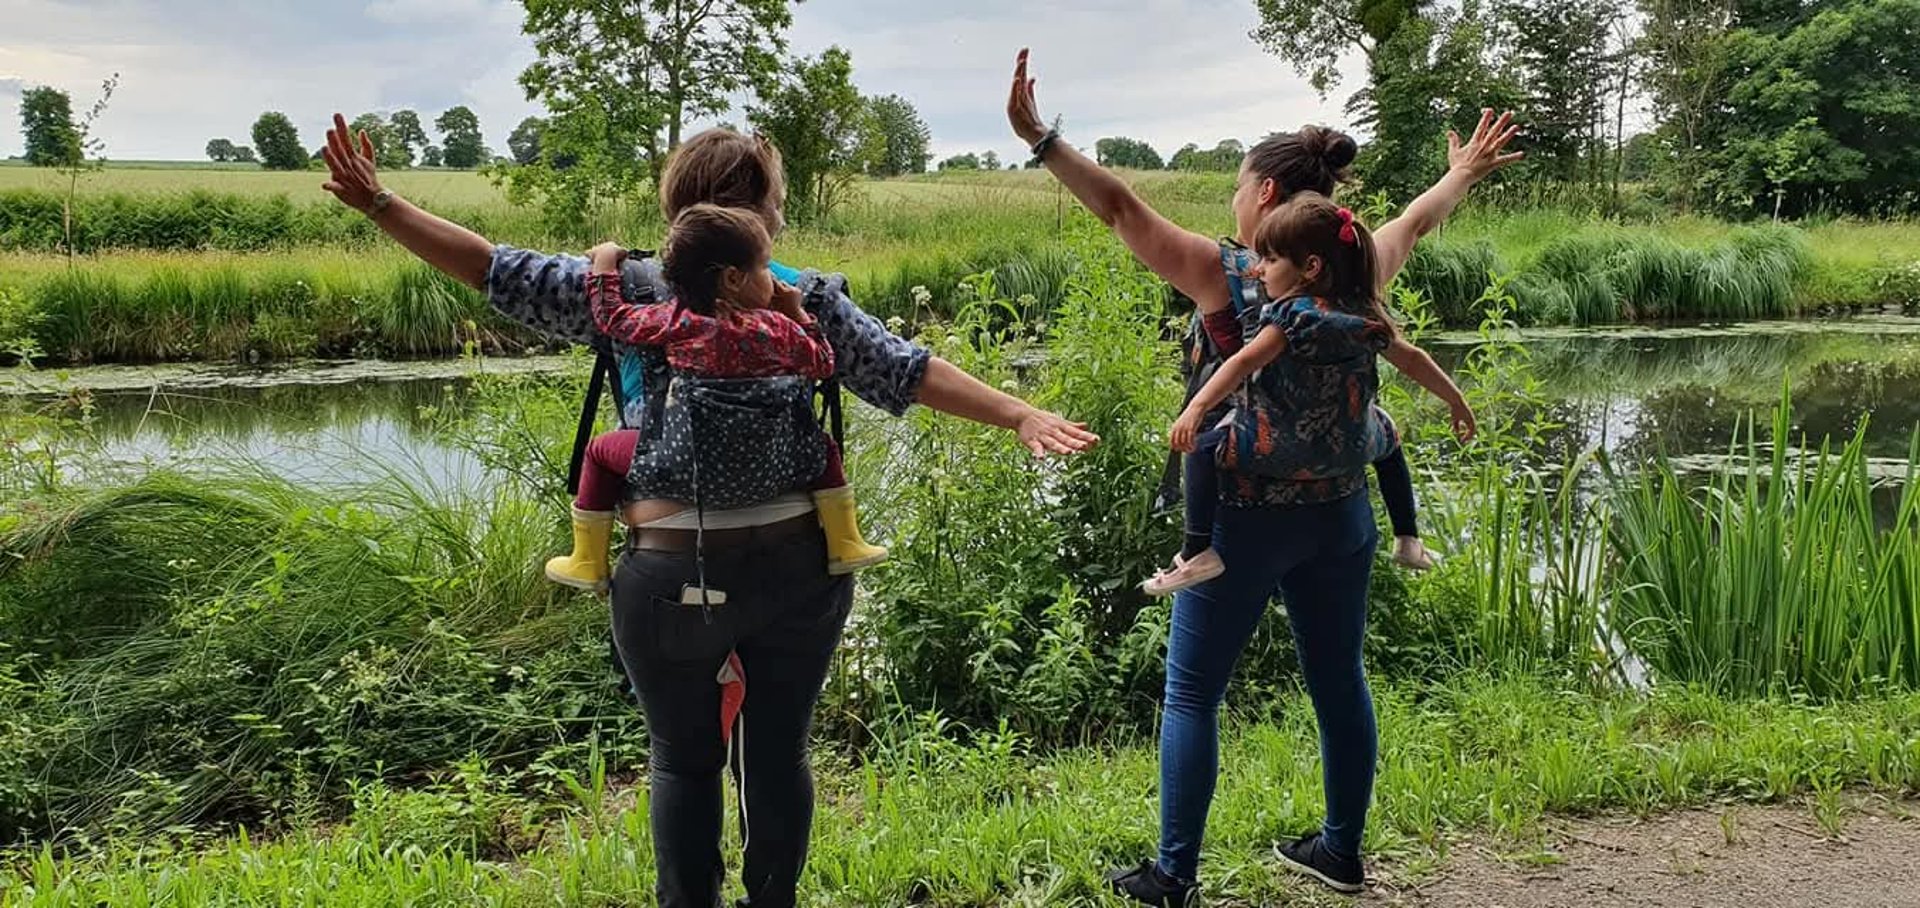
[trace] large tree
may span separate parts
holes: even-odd
[[[1665,147],[1671,150],[1664,183],[1682,204],[1692,206],[1708,186],[1710,153],[1706,145],[1732,77],[1727,58],[1729,43],[1723,38],[1735,19],[1736,0],[1637,0],[1643,24],[1636,47],[1641,88],[1651,101]]]
[[[28,88],[22,95],[20,105],[22,132],[25,139],[25,159],[30,165],[48,167],[73,165],[82,161],[83,151],[80,132],[73,119],[70,96],[66,92],[47,86]]]
[[[931,158],[929,129],[912,104],[897,94],[868,99],[862,153],[867,172],[876,177],[889,177],[925,171]]]
[[[1500,0],[1499,13],[1511,36],[1511,60],[1516,64],[1520,84],[1525,86],[1526,144],[1533,167],[1551,178],[1568,181],[1601,175],[1592,166],[1604,159],[1607,103],[1614,87],[1604,74],[1614,72],[1609,37],[1615,20],[1623,12],[1613,0]]]
[[[546,119],[535,116],[531,116],[526,118],[513,130],[508,139],[508,148],[515,162],[522,165],[534,164],[541,158],[542,136],[548,125]]]
[[[237,148],[228,138],[217,138],[209,141],[205,148],[205,153],[212,162],[231,162],[237,160]]]
[[[278,112],[262,113],[251,129],[254,146],[258,152],[264,167],[274,170],[301,170],[307,168],[308,156],[300,142],[296,127],[284,113]]]
[[[1822,207],[1865,213],[1914,208],[1920,195],[1920,0],[1845,0],[1805,14],[1800,22],[1777,10],[1757,19],[1768,26],[1737,28],[1726,36],[1727,91],[1706,126],[1710,183],[1721,203],[1796,216]]]
[[[471,169],[485,163],[486,151],[479,121],[477,115],[463,104],[447,110],[435,120],[435,128],[441,133],[443,161],[446,167],[460,169]]]
[[[404,152],[407,166],[410,166],[416,154],[425,148],[431,141],[423,126],[418,113],[410,109],[402,109],[392,113],[388,119],[388,127],[390,135],[397,145],[397,151]]]
[[[679,144],[685,122],[726,112],[734,95],[777,73],[792,12],[788,0],[640,0],[624,4],[597,0],[525,0],[524,32],[533,39],[538,58],[519,77],[529,100],[539,100],[554,118],[545,141],[566,143],[565,151],[588,169],[573,178],[589,177],[599,193],[618,193],[629,181],[630,161],[642,160],[656,181],[666,151]],[[528,173],[516,179],[539,182],[539,174]]]
[[[1246,148],[1238,139],[1222,139],[1210,150],[1202,150],[1196,143],[1189,143],[1177,151],[1167,162],[1167,169],[1206,172],[1237,172],[1245,156]]]
[[[355,136],[363,132],[375,143],[377,165],[384,170],[404,169],[412,164],[412,153],[390,125],[387,119],[376,113],[368,113],[358,116],[349,126]]]
[[[1159,170],[1165,166],[1161,155],[1145,141],[1124,137],[1100,138],[1095,144],[1097,161],[1104,166]]]
[[[824,218],[841,199],[857,166],[867,107],[852,81],[852,65],[848,53],[836,45],[814,58],[795,58],[782,75],[760,88],[760,103],[748,111],[748,121],[781,150],[788,177],[787,209],[803,220]]]

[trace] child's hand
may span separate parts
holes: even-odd
[[[1170,447],[1177,452],[1192,453],[1195,449],[1195,439],[1198,433],[1200,421],[1203,415],[1189,409],[1182,413],[1173,425],[1169,434]]]
[[[1451,422],[1454,433],[1461,444],[1469,444],[1477,434],[1477,422],[1471,407],[1463,400],[1451,406]]]
[[[803,324],[809,320],[804,310],[802,294],[797,288],[777,279],[773,280],[773,292],[768,307],[792,320]]]
[[[627,253],[626,249],[619,244],[609,241],[593,247],[588,254],[591,269],[597,273],[617,272]]]

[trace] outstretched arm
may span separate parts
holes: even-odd
[[[1446,219],[1474,185],[1496,170],[1523,159],[1525,152],[1504,153],[1505,146],[1518,134],[1519,127],[1512,124],[1512,112],[1501,113],[1497,119],[1491,109],[1485,109],[1472,137],[1463,145],[1457,133],[1449,131],[1449,170],[1440,181],[1412,202],[1400,216],[1380,227],[1374,234],[1380,286],[1390,283],[1405,264],[1418,240],[1437,227]]]
[[[1286,336],[1278,327],[1270,325],[1261,330],[1256,338],[1223,363],[1213,376],[1189,403],[1170,431],[1169,442],[1173,449],[1189,453],[1194,450],[1195,439],[1201,430],[1200,423],[1206,414],[1222,402],[1252,374],[1272,361],[1286,349]]]
[[[374,145],[364,130],[354,137],[342,115],[336,113],[322,154],[331,174],[323,187],[347,205],[368,215],[381,230],[431,266],[475,289],[485,289],[494,248],[488,240],[473,231],[439,217],[395,196],[380,211],[375,211],[375,198],[382,190],[377,177]]]
[[[1403,374],[1449,405],[1452,428],[1462,445],[1471,441],[1477,432],[1477,420],[1460,390],[1450,377],[1427,352],[1409,342],[1403,337],[1397,336],[1382,355]]]
[[[1205,309],[1224,308],[1228,292],[1217,243],[1199,234],[1180,227],[1149,207],[1124,181],[1063,141],[1056,141],[1041,156],[1046,168],[1122,241],[1141,262]],[[1030,147],[1048,134],[1048,128],[1038,113],[1034,93],[1035,81],[1027,76],[1029,50],[1022,49],[1018,56],[1006,113],[1015,133]]]

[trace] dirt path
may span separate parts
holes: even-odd
[[[1784,908],[1788,906],[1844,906],[1848,908],[1920,908],[1920,802],[1875,800],[1851,803],[1842,817],[1838,840],[1824,832],[1812,805],[1715,808],[1637,820],[1580,821],[1558,825],[1545,848],[1533,854],[1497,854],[1470,844],[1455,847],[1444,869],[1417,886],[1400,890],[1382,885],[1361,902],[1419,908],[1652,908]]]

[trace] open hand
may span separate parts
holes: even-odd
[[[331,177],[322,187],[346,205],[364,213],[372,210],[374,198],[382,189],[378,181],[374,146],[371,139],[364,130],[359,133],[356,142],[343,115],[334,113],[334,127],[327,131],[327,144],[321,151]]]
[[[1034,408],[1017,426],[1018,439],[1036,457],[1043,457],[1049,454],[1071,454],[1085,452],[1099,443],[1099,436],[1089,431],[1084,423],[1073,422],[1057,414]]]
[[[1485,108],[1471,138],[1463,144],[1457,132],[1448,130],[1448,161],[1451,169],[1465,171],[1476,182],[1495,171],[1525,158],[1525,152],[1504,153],[1504,149],[1521,129],[1512,123],[1513,115],[1512,111],[1502,112],[1496,120],[1492,108]]]
[[[1047,134],[1049,128],[1038,112],[1034,89],[1036,80],[1028,77],[1029,50],[1023,47],[1018,54],[1007,106],[1007,114],[1014,133],[1030,147]]]

